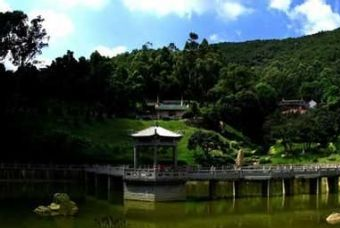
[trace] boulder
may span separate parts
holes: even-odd
[[[41,216],[49,216],[51,214],[51,210],[49,209],[50,208],[42,205],[38,206],[34,211],[34,213],[35,213]]]
[[[57,204],[61,204],[61,203],[70,201],[70,196],[69,198],[68,194],[64,193],[55,193],[53,196],[53,202]]]
[[[336,224],[340,223],[340,213],[333,213],[326,218],[327,223],[332,224]]]
[[[56,211],[60,210],[60,204],[58,204],[53,202],[47,207],[52,211]]]
[[[74,201],[70,200],[70,197],[65,193],[55,193],[53,197],[53,201],[50,205],[46,206],[40,206],[38,207],[33,211],[37,214],[41,216],[56,216],[60,215],[67,216],[73,216],[77,214],[79,210],[78,206],[77,205]]]
[[[79,210],[75,202],[70,200],[71,201],[63,202],[60,206],[60,211],[59,209],[60,214],[61,214],[65,216],[72,216],[76,214]]]

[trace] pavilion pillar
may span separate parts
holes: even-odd
[[[173,160],[174,168],[177,168],[177,150],[175,145],[173,148]]]
[[[138,165],[138,160],[137,151],[137,147],[138,146],[134,145],[134,168],[136,169]]]

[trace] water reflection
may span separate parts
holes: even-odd
[[[59,192],[67,192],[72,198],[79,199],[84,198],[85,194],[84,187],[77,182],[21,182],[15,183],[0,183],[0,200],[22,199],[25,200],[40,200],[51,199],[54,193]]]
[[[251,198],[232,200],[213,201],[207,202],[165,203],[161,203],[125,202],[124,207],[125,215],[130,223],[134,227],[232,227],[266,227],[270,228],[275,227],[314,227],[327,226],[324,219],[331,211],[338,207],[339,195],[324,195],[320,196],[300,195],[301,196],[287,197],[259,198]]]
[[[125,218],[115,218],[112,216],[105,216],[103,217],[95,218],[95,221],[98,227],[101,228],[124,228],[128,226]]]
[[[245,228],[271,228],[304,227],[312,228],[329,226],[325,223],[325,218],[333,211],[340,211],[338,194],[332,195],[325,194],[319,195],[299,195],[288,197],[278,197],[264,198],[256,197],[237,199],[227,199],[212,201],[196,201],[165,203],[160,203],[129,201],[122,201],[122,187],[113,181],[110,185],[110,195],[105,190],[108,186],[104,185],[98,186],[97,190],[89,189],[78,183],[44,183],[8,184],[0,186],[0,197],[8,200],[0,202],[0,228],[44,228],[48,227],[57,228],[118,228],[122,227],[155,228],[193,227],[198,228],[232,228],[236,227]],[[49,202],[52,194],[57,191],[66,191],[79,203],[80,211],[79,216],[72,218],[44,218],[38,217],[32,213],[33,208],[40,204],[44,204],[43,199],[47,198]]]

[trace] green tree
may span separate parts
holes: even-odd
[[[0,56],[3,60],[8,54],[15,65],[23,66],[31,62],[37,54],[41,54],[41,49],[47,46],[48,37],[46,30],[42,27],[43,18],[39,16],[33,19],[29,22],[27,15],[20,11],[15,11],[9,12],[0,13]]]
[[[262,107],[263,112],[267,115],[268,114],[272,113],[275,109],[277,105],[278,96],[276,90],[270,85],[266,83],[262,82],[259,82],[255,87],[255,92],[257,96]]]
[[[195,151],[195,158],[197,163],[204,165],[224,165],[233,162],[233,159],[228,154],[227,147],[219,135],[211,132],[197,131],[190,138],[188,142],[188,149]]]

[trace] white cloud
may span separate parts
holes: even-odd
[[[289,8],[290,10],[290,5],[292,4],[292,0],[269,0],[270,2],[269,1],[269,6],[270,8],[283,11],[288,12]]]
[[[174,14],[180,17],[186,17],[190,18],[194,14],[200,15],[209,11],[215,12],[222,18],[228,20],[235,20],[242,15],[251,13],[253,10],[240,3],[240,0],[121,0],[128,9],[133,12],[141,12],[154,14],[158,16],[166,16],[172,14]]]
[[[124,5],[131,11],[139,11],[149,13],[153,13],[159,16],[165,16],[171,14],[175,14],[181,17],[190,17],[193,13],[200,14],[204,12],[207,5],[204,0],[161,0],[163,1],[155,0],[122,0]]]
[[[35,10],[28,15],[32,18],[37,16],[40,15],[45,19],[43,23],[43,25],[47,32],[50,37],[50,42],[54,42],[55,40],[60,39],[67,37],[74,32],[74,26],[72,21],[66,14],[62,13],[52,10]]]
[[[218,42],[219,40],[219,35],[215,33],[213,35],[212,33],[209,37],[209,40],[212,42]]]
[[[294,20],[301,24],[301,32],[304,34],[313,34],[321,31],[325,31],[332,30],[340,26],[340,15],[332,10],[331,5],[327,4],[325,0],[306,0],[305,2],[297,6],[289,13],[289,17]]]
[[[209,41],[213,43],[225,42],[224,41],[226,40],[222,38],[221,39],[220,35],[219,35],[215,33],[211,34],[209,37]]]
[[[12,10],[9,4],[4,0],[0,0],[0,12],[12,11],[10,10]]]
[[[269,8],[280,10],[286,13],[292,24],[288,25],[288,28],[293,29],[297,29],[298,32],[302,34],[307,35],[313,34],[321,31],[325,31],[332,30],[340,26],[340,15],[332,10],[332,7],[324,0],[304,0],[304,2],[291,8],[290,7],[292,0],[269,0]]]
[[[113,57],[118,56],[116,55],[121,54],[127,52],[127,47],[125,46],[117,46],[112,48],[100,45],[101,46],[97,46],[94,50],[98,51],[102,56]]]
[[[79,7],[84,7],[96,10],[100,10],[101,9],[109,3],[109,0],[44,0],[46,1],[55,7],[59,9],[69,9]]]
[[[218,14],[223,18],[227,20],[235,20],[239,18],[240,16],[252,13],[253,11],[253,9],[247,7],[235,1],[224,1],[226,2],[222,2],[221,4],[217,9]]]

